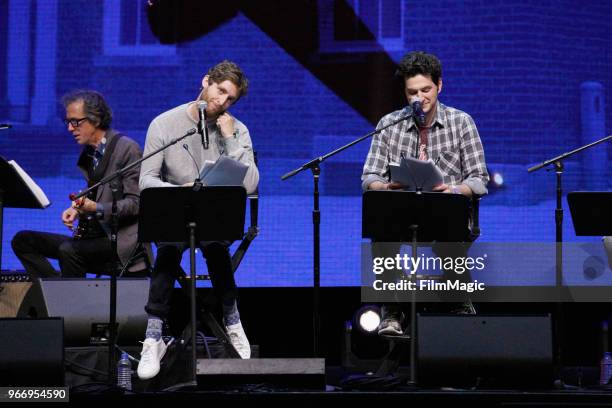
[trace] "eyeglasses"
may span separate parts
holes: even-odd
[[[87,117],[83,117],[85,118],[77,119],[66,119],[68,118],[63,119],[63,121],[66,125],[70,124],[74,128],[78,128],[82,122],[88,119]]]

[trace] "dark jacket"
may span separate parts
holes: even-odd
[[[119,225],[117,238],[118,254],[123,265],[129,260],[130,255],[137,244],[139,200],[139,182],[140,164],[126,172],[119,185],[119,198],[117,202],[118,224]],[[113,152],[109,155],[105,153],[99,165],[106,165],[103,177],[110,175],[142,157],[142,152],[138,144],[129,137],[123,136],[118,140]],[[110,239],[110,222],[112,206],[112,193],[110,184],[106,184],[98,188],[95,201],[103,205],[103,216],[100,222]],[[88,170],[91,166],[91,150],[85,147],[80,155],[77,165],[89,184],[90,179]],[[107,147],[118,133],[112,129],[108,129],[105,136]],[[137,269],[135,264],[133,269]]]

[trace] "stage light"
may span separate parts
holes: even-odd
[[[498,172],[496,172],[492,174],[491,180],[497,187],[501,187],[504,183],[504,180],[502,174]]]
[[[380,308],[376,306],[370,305],[365,305],[358,310],[355,314],[353,320],[355,326],[359,328],[362,332],[370,334],[371,333],[376,333],[378,327],[381,321],[381,315]]]
[[[380,307],[373,305],[362,305],[353,315],[351,320],[345,322],[343,349],[343,360],[342,364],[345,369],[364,372],[375,371],[381,363],[381,360],[389,350],[388,341],[386,341],[377,334],[377,330],[381,320],[381,312]]]
[[[487,168],[490,180],[487,186],[489,195],[496,193],[498,191],[505,189],[505,180],[503,174],[499,170],[492,168]]]
[[[342,345],[342,366],[347,370],[354,372],[369,372],[376,371],[381,364],[383,358],[389,351],[389,342],[377,335],[376,330],[369,333],[362,329],[353,328],[351,321],[346,321],[344,329],[344,337]]]

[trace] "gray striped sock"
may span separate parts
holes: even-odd
[[[161,338],[162,334],[163,321],[157,317],[153,316],[149,316],[145,338],[152,338],[157,341]]]
[[[224,301],[223,307],[223,311],[224,321],[226,326],[234,325],[240,322],[240,315],[237,308],[237,301],[234,299],[232,302],[227,304]]]

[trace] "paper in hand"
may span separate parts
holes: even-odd
[[[249,166],[227,156],[220,156],[218,160],[212,164],[206,163],[200,175],[200,178],[203,184],[207,186],[242,186]]]
[[[391,181],[400,183],[405,186],[407,191],[414,191],[418,190],[426,192],[432,191],[434,187],[443,183],[443,175],[436,165],[430,160],[424,161],[412,158],[407,158],[403,157],[400,164],[390,164]]]

